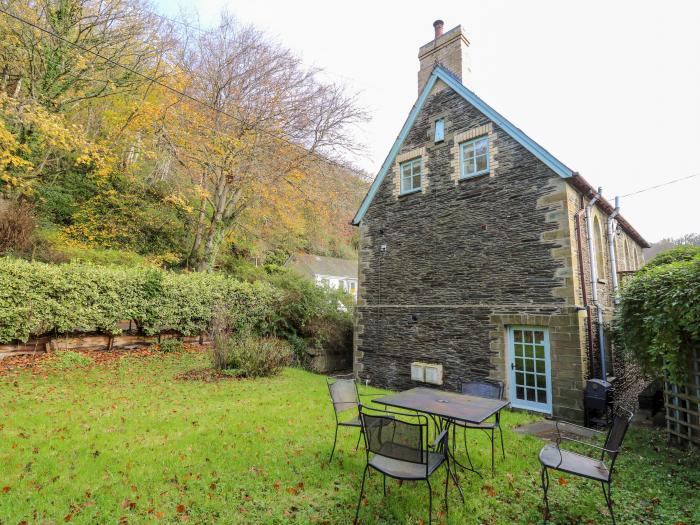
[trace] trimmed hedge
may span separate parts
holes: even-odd
[[[679,248],[659,255],[648,264],[623,286],[620,304],[616,312],[613,324],[616,343],[636,358],[646,372],[651,373],[665,372],[673,382],[683,383],[687,376],[687,359],[691,349],[700,347],[700,249]]]
[[[151,335],[172,329],[186,335],[196,335],[209,329],[214,308],[223,304],[231,317],[232,325],[238,329],[250,329],[260,333],[268,332],[280,301],[280,292],[265,282],[245,283],[223,275],[198,273],[180,274],[149,268],[108,267],[83,264],[53,265],[5,257],[0,259],[0,344],[17,340],[26,342],[31,336],[49,333],[89,332],[120,333],[118,323],[123,320],[134,320],[142,332]]]

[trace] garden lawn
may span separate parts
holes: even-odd
[[[51,370],[38,375],[25,370],[0,376],[0,524],[37,523],[168,523],[186,521],[194,523],[352,523],[365,458],[363,450],[353,451],[358,432],[342,428],[333,464],[327,463],[333,436],[334,420],[324,377],[289,368],[278,377],[256,380],[229,380],[211,383],[177,380],[177,374],[208,365],[206,354],[179,353],[127,358],[85,369]],[[510,428],[537,419],[531,415],[507,412],[503,418],[507,459],[496,458],[496,478],[490,476],[487,437],[475,434],[471,439],[472,458],[485,476],[483,480],[472,474],[460,475],[467,502],[462,504],[455,489],[451,486],[449,521],[442,506],[443,469],[434,476],[434,523],[485,524],[541,523],[542,511],[538,456],[542,440],[512,432]],[[667,447],[662,433],[632,428],[621,454],[613,487],[618,523],[700,524],[700,461],[697,456]],[[427,490],[425,484],[388,482],[389,495],[383,500],[380,475],[369,478],[360,516],[362,523],[427,523]],[[554,476],[551,492],[553,523],[609,523],[600,485],[568,476]]]

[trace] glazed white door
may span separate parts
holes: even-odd
[[[512,326],[508,328],[509,364],[510,373],[509,390],[509,398],[513,407],[548,413],[552,412],[551,368],[549,334],[546,328],[527,326]]]

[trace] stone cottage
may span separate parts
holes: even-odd
[[[582,418],[582,391],[587,378],[621,376],[624,366],[610,358],[609,342],[602,327],[613,311],[619,269],[629,273],[642,265],[642,249],[649,245],[602,194],[467,88],[469,42],[460,26],[444,33],[442,21],[435,22],[435,39],[419,49],[418,98],[352,223],[360,229],[358,303],[355,316],[354,369],[357,376],[373,385],[402,390],[429,382],[456,390],[461,380],[487,377],[502,381],[512,406],[575,419]]]

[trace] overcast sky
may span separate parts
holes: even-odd
[[[358,138],[368,146],[368,155],[357,163],[375,176],[417,96],[418,47],[432,40],[434,19],[444,19],[446,31],[461,23],[470,41],[472,75],[464,84],[572,169],[582,174],[593,186],[603,185],[603,194],[610,199],[674,179],[700,173],[700,1],[588,1],[579,3],[556,1],[483,1],[437,2],[358,0],[343,4],[327,0],[268,1],[252,0],[197,0],[200,22],[204,26],[212,24],[224,8],[246,23],[252,23],[298,54],[310,66],[322,67],[330,79],[347,84],[350,89],[360,93],[360,102],[369,109],[373,120],[358,132]],[[648,241],[700,231],[700,176],[622,199],[622,212]],[[189,2],[177,0],[154,0],[161,13],[175,16]]]

